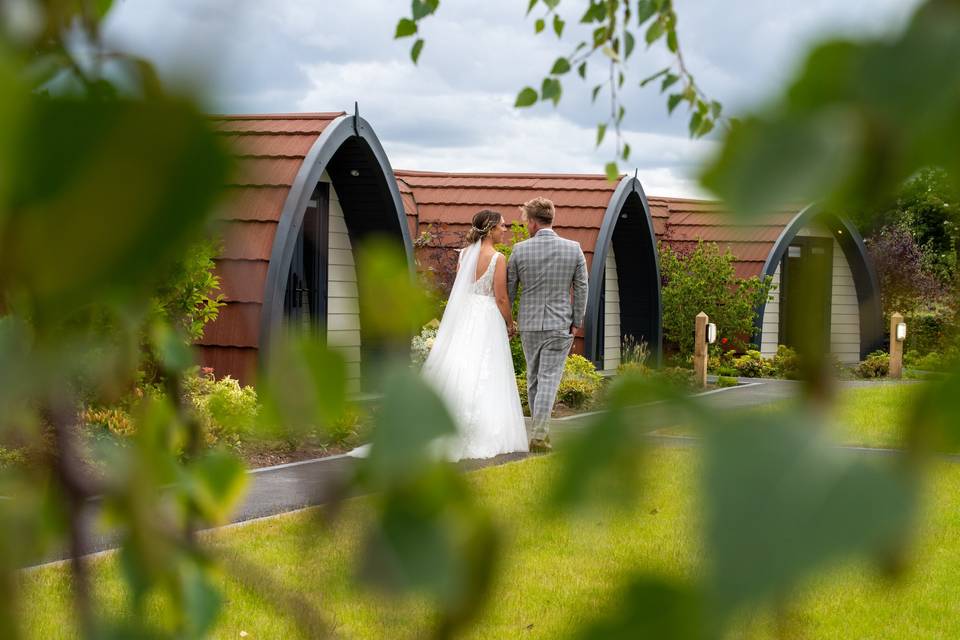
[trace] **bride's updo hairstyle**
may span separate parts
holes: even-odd
[[[483,239],[489,232],[499,224],[503,216],[499,212],[487,209],[480,211],[473,216],[471,229],[467,232],[466,239],[468,244],[472,244],[479,240]]]

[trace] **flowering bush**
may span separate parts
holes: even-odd
[[[433,346],[437,333],[439,322],[435,319],[422,328],[419,334],[413,337],[411,341],[411,359],[414,366],[418,368],[422,366],[430,352]]]
[[[771,277],[738,279],[733,265],[735,256],[728,250],[723,254],[717,244],[701,242],[691,251],[677,250],[664,242],[660,242],[660,268],[663,281],[662,296],[664,337],[677,346],[681,359],[693,355],[694,343],[695,315],[701,311],[705,312],[727,337],[725,344],[739,350],[746,347],[744,340],[752,337],[756,330],[754,324],[756,308],[767,300],[772,284]]]
[[[753,350],[748,350],[745,354],[735,359],[733,365],[739,375],[745,377],[769,377],[775,374],[775,369],[773,363],[769,360],[765,359],[759,351]]]
[[[772,361],[773,367],[777,376],[792,380],[799,379],[800,375],[800,362],[799,357],[795,350],[785,345],[779,345],[776,353]]]
[[[581,355],[574,354],[567,357],[557,396],[558,401],[571,408],[580,408],[590,404],[602,385],[602,376],[597,372],[593,363]]]
[[[881,350],[870,353],[856,368],[854,372],[858,377],[865,378],[875,378],[886,377],[889,373],[890,359],[889,354]]]
[[[194,410],[208,441],[213,442],[227,440],[234,444],[238,443],[239,437],[252,434],[256,428],[259,406],[256,391],[250,386],[241,387],[238,381],[228,376],[217,380],[212,369],[204,368],[196,375],[186,376],[184,380],[184,394],[187,401]]]

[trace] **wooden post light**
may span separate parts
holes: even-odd
[[[906,326],[903,315],[897,312],[892,314],[890,320],[890,346],[889,353],[890,357],[889,372],[889,377],[897,379],[902,378],[903,360],[903,343],[906,337]]]
[[[694,361],[695,383],[698,388],[706,388],[707,376],[708,352],[707,329],[709,318],[704,312],[700,312],[696,317],[695,326],[695,338]]]

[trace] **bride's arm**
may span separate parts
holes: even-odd
[[[509,332],[513,322],[512,311],[507,292],[507,270],[505,260],[500,256],[497,260],[494,273],[494,294],[497,306],[503,318]]]

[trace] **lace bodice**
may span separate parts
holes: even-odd
[[[495,265],[500,255],[498,251],[494,253],[485,271],[473,284],[473,294],[494,297],[493,282],[493,277],[495,269]]]

